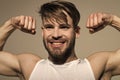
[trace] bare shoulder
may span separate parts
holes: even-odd
[[[99,64],[101,63],[104,64],[102,63],[107,64],[110,62],[112,61],[110,60],[116,59],[114,58],[120,57],[120,49],[116,49],[118,50],[110,51],[103,51],[94,53],[86,58],[88,59],[90,63],[99,63]]]
[[[24,54],[19,54],[18,57],[21,70],[22,74],[23,76],[24,74],[25,79],[28,80],[30,75],[34,68],[37,62],[42,59],[43,58],[41,58],[38,56],[34,54],[30,53],[22,53]]]
[[[17,55],[20,60],[27,60],[31,59],[34,60],[38,60],[43,59],[41,57],[37,55],[32,53],[26,53],[28,52],[20,54]]]
[[[32,53],[21,53],[23,54],[18,54],[17,56],[20,63],[22,64],[26,64],[27,63],[28,65],[29,61],[31,63],[35,63],[40,60],[43,59],[39,57],[39,56]]]
[[[103,51],[95,53],[94,53],[91,55],[87,57],[88,61],[89,61],[92,68],[95,76],[96,78],[96,80],[98,80],[102,74],[105,74],[103,73],[108,72],[112,69],[113,69],[114,64],[114,60],[116,62],[116,60],[117,56],[119,60],[117,60],[119,63],[120,61],[120,48],[119,50],[111,51]]]
[[[96,52],[87,57],[87,58],[90,62],[93,61],[97,60],[106,59],[111,55],[109,54],[113,52],[110,51],[103,51],[99,52]]]
[[[109,56],[109,52],[101,51],[103,52],[98,52],[94,53],[91,55],[87,57],[88,61],[89,61],[95,77],[95,80],[99,80],[101,76],[102,75],[104,70],[105,70],[105,66],[107,62],[107,60]]]
[[[21,53],[23,54],[18,54],[17,57],[21,66],[23,65],[23,67],[27,66],[28,64],[28,66],[33,65],[35,65],[38,61],[42,59],[42,58],[37,55],[36,55],[32,53]]]
[[[99,71],[102,71],[104,70],[105,66],[106,65],[108,60],[111,55],[112,52],[108,51],[110,52],[106,51],[100,51],[102,52],[98,52],[94,53],[87,57],[88,61],[89,61],[91,66],[93,69],[95,73]],[[100,73],[102,72],[98,72]]]

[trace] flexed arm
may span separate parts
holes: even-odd
[[[2,50],[5,43],[7,39],[14,30],[18,29],[24,32],[32,34],[35,34],[35,19],[31,18],[33,17],[27,16],[16,16],[18,17],[13,17],[11,18],[3,24],[0,28],[0,50]]]
[[[39,58],[36,56],[29,54],[15,54],[8,52],[2,51],[4,45],[7,39],[10,35],[13,32],[17,29],[18,29],[24,32],[32,34],[35,34],[35,19],[31,18],[33,17],[27,16],[19,16],[11,18],[3,24],[0,28],[0,75],[18,76],[18,74],[22,74],[23,76],[23,72],[29,72],[31,69],[28,70],[28,65],[27,68],[27,71],[22,71],[25,70],[26,70],[26,69],[24,69],[22,68],[26,68],[26,67],[24,66],[29,64],[25,64],[28,63],[31,59],[31,65],[34,66],[32,65],[36,63]],[[27,76],[29,76],[28,74],[30,74],[31,73],[27,73],[27,74]],[[24,77],[26,76],[25,74]]]
[[[93,33],[98,31],[102,29],[108,25],[110,25],[120,31],[120,18],[118,16],[106,13],[94,13],[90,15],[87,21],[87,27],[91,33]]]
[[[113,51],[104,51],[96,53],[93,54],[88,57],[87,57],[92,67],[96,80],[110,80],[112,76],[119,75],[120,75],[120,49]],[[90,33],[94,33],[104,28],[108,25],[109,25],[115,28],[119,31],[120,31],[120,18],[118,16],[110,14],[104,13],[94,13],[90,15],[87,21],[87,28],[89,29]]]

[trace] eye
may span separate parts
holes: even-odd
[[[53,29],[55,27],[53,25],[47,24],[48,25],[44,25],[44,28],[48,30]]]
[[[65,29],[66,30],[70,28],[70,26],[68,25],[60,25],[60,29]]]

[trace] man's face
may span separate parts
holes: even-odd
[[[43,28],[42,26],[43,34],[42,32],[43,36],[43,40],[45,47],[47,50],[49,54],[49,57],[54,58],[64,58],[65,56],[70,54],[73,53],[74,49],[75,39],[76,35],[77,35],[79,34],[75,32],[73,25],[72,19],[67,15],[67,22],[63,20],[57,20],[53,18],[51,19],[46,19],[48,20],[43,19]]]

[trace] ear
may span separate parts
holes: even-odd
[[[75,29],[76,37],[77,39],[80,35],[80,27],[78,25]]]

